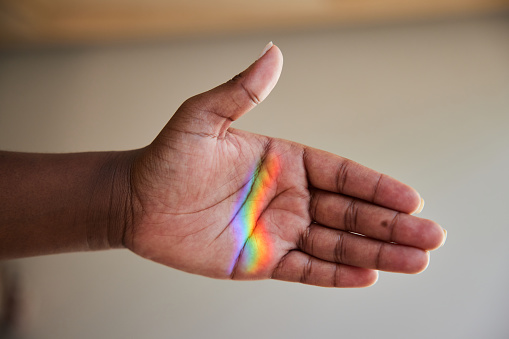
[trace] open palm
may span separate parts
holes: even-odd
[[[282,54],[276,46],[272,46],[266,53],[245,71],[227,83],[186,101],[151,145],[140,151],[132,168],[132,225],[126,229],[125,244],[135,253],[160,263],[189,272],[217,278],[248,279],[272,278],[324,286],[354,287],[371,285],[377,278],[377,270],[411,273],[421,272],[428,264],[428,250],[436,248],[444,241],[444,232],[436,223],[409,215],[420,207],[421,200],[417,192],[400,182],[348,160],[329,153],[284,140],[266,137],[230,128],[230,124],[265,98],[276,84],[282,68]]]

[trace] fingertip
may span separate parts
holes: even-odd
[[[225,83],[189,99],[178,109],[178,116],[200,115],[196,120],[201,123],[194,125],[199,133],[223,135],[230,124],[252,109],[266,98],[275,86],[281,74],[283,61],[281,52],[277,46],[269,43],[263,51],[261,56],[245,70]],[[190,128],[188,123],[185,128]],[[184,122],[190,120],[186,118]]]
[[[438,247],[441,247],[445,245],[447,238],[447,234],[448,234],[446,229],[442,229],[444,234],[443,240],[440,246]]]
[[[369,287],[374,285],[378,282],[379,276],[379,271],[377,270],[371,270],[370,274],[369,275],[366,280],[366,284],[363,286],[361,287]]]
[[[282,52],[278,46],[276,45],[274,45],[269,49],[274,51],[272,52],[276,54],[276,57],[281,64],[282,65],[284,60]]]
[[[417,214],[421,212],[424,207],[424,200],[421,196],[414,188],[407,185],[405,185],[407,190],[407,202],[408,206],[405,212],[409,214]]]
[[[264,48],[260,54],[257,59],[259,59],[265,55],[267,51],[271,49],[273,46],[274,45],[272,41],[270,41]]]
[[[426,248],[425,249],[429,251],[435,250],[441,247],[445,244],[447,237],[447,231],[444,229],[438,224],[432,221],[428,221],[432,224],[428,227],[429,232],[428,239],[429,239],[429,243],[430,245]]]
[[[432,220],[411,216],[407,216],[401,219],[401,226],[395,234],[393,238],[396,243],[413,247],[429,251],[435,250],[443,246],[446,236],[446,232],[439,224]]]
[[[384,254],[379,261],[378,268],[384,271],[409,274],[417,274],[423,272],[428,267],[430,258],[429,253],[427,250],[422,249],[410,246],[396,245],[389,246],[385,246]]]
[[[407,216],[404,220],[397,236],[396,242],[402,244],[418,248],[423,250],[432,251],[442,247],[445,243],[447,236],[447,231],[441,226],[433,220],[425,219],[412,216]]]
[[[416,260],[415,267],[414,265],[413,271],[409,272],[412,274],[419,274],[423,272],[428,268],[430,261],[430,252],[428,251],[424,251],[425,255],[419,260]]]
[[[283,63],[283,58],[282,53],[278,47],[271,42],[263,49],[261,54],[252,66],[250,66],[246,71],[247,77],[244,86],[249,89],[253,93],[255,93],[259,103],[262,102],[269,94],[275,86],[281,74]]]
[[[425,203],[424,199],[420,198],[419,206],[416,209],[413,213],[410,213],[414,215],[417,214],[421,213],[425,205]]]
[[[281,51],[277,45],[275,45],[271,40],[264,48],[260,54],[257,59],[257,61],[263,58],[267,55],[271,55],[272,53],[272,58],[275,58],[282,63],[283,59],[283,56]]]
[[[417,212],[421,208],[421,204],[424,202],[419,193],[412,187],[399,181],[392,177],[382,174],[378,182],[375,192],[375,196],[374,203],[389,208],[405,213],[410,214]]]
[[[350,282],[348,279],[344,279],[342,288],[343,287],[366,288],[374,285],[377,283],[379,276],[379,271],[371,269],[356,267],[350,267],[351,271],[356,273],[350,276]]]

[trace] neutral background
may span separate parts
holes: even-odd
[[[22,277],[24,316],[21,338],[326,338],[507,338],[509,334],[509,266],[509,223],[507,215],[509,180],[509,17],[293,32],[164,41],[149,43],[2,52],[0,56],[0,149],[24,151],[57,152],[141,148],[153,139],[183,100],[231,78],[254,60],[267,41],[272,40],[284,51],[285,66],[278,86],[264,103],[234,124],[237,128],[289,139],[340,154],[395,177],[415,187],[427,202],[422,216],[439,222],[449,231],[447,245],[433,253],[428,271],[416,276],[382,273],[378,284],[366,290],[327,289],[273,281],[251,282],[217,281],[176,271],[139,258],[125,250],[50,256],[11,261]]]

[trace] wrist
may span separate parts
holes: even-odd
[[[132,151],[112,152],[108,153],[100,167],[92,193],[91,202],[87,218],[87,243],[89,250],[99,250],[125,247],[125,236],[127,231],[132,228],[133,214],[131,177],[134,160],[137,155],[137,150]]]

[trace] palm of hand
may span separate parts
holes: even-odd
[[[144,189],[144,219],[135,234],[133,246],[136,252],[164,264],[190,272],[220,278],[232,277],[241,279],[268,278],[281,260],[290,250],[295,249],[300,235],[310,225],[309,206],[310,197],[302,157],[302,150],[295,144],[231,129],[225,138],[220,139],[189,135],[190,145],[184,150],[174,150],[167,156],[181,160],[177,163],[168,163],[180,168],[167,168],[149,176],[156,180],[149,185],[155,189],[151,192]],[[181,257],[189,254],[193,255],[182,262]]]
[[[133,225],[126,236],[127,247],[142,256],[163,264],[189,272],[217,278],[250,279],[274,278],[326,286],[367,286],[377,281],[376,269],[414,273],[426,268],[428,258],[425,249],[436,248],[442,241],[443,233],[437,224],[404,214],[416,210],[418,194],[409,187],[345,159],[284,140],[270,138],[229,128],[230,124],[264,98],[276,83],[282,63],[278,48],[272,48],[266,55],[233,80],[208,92],[190,99],[181,107],[152,145],[143,150],[133,167]],[[365,234],[373,239],[354,235],[350,232]],[[409,246],[392,245],[388,242],[398,242]]]

